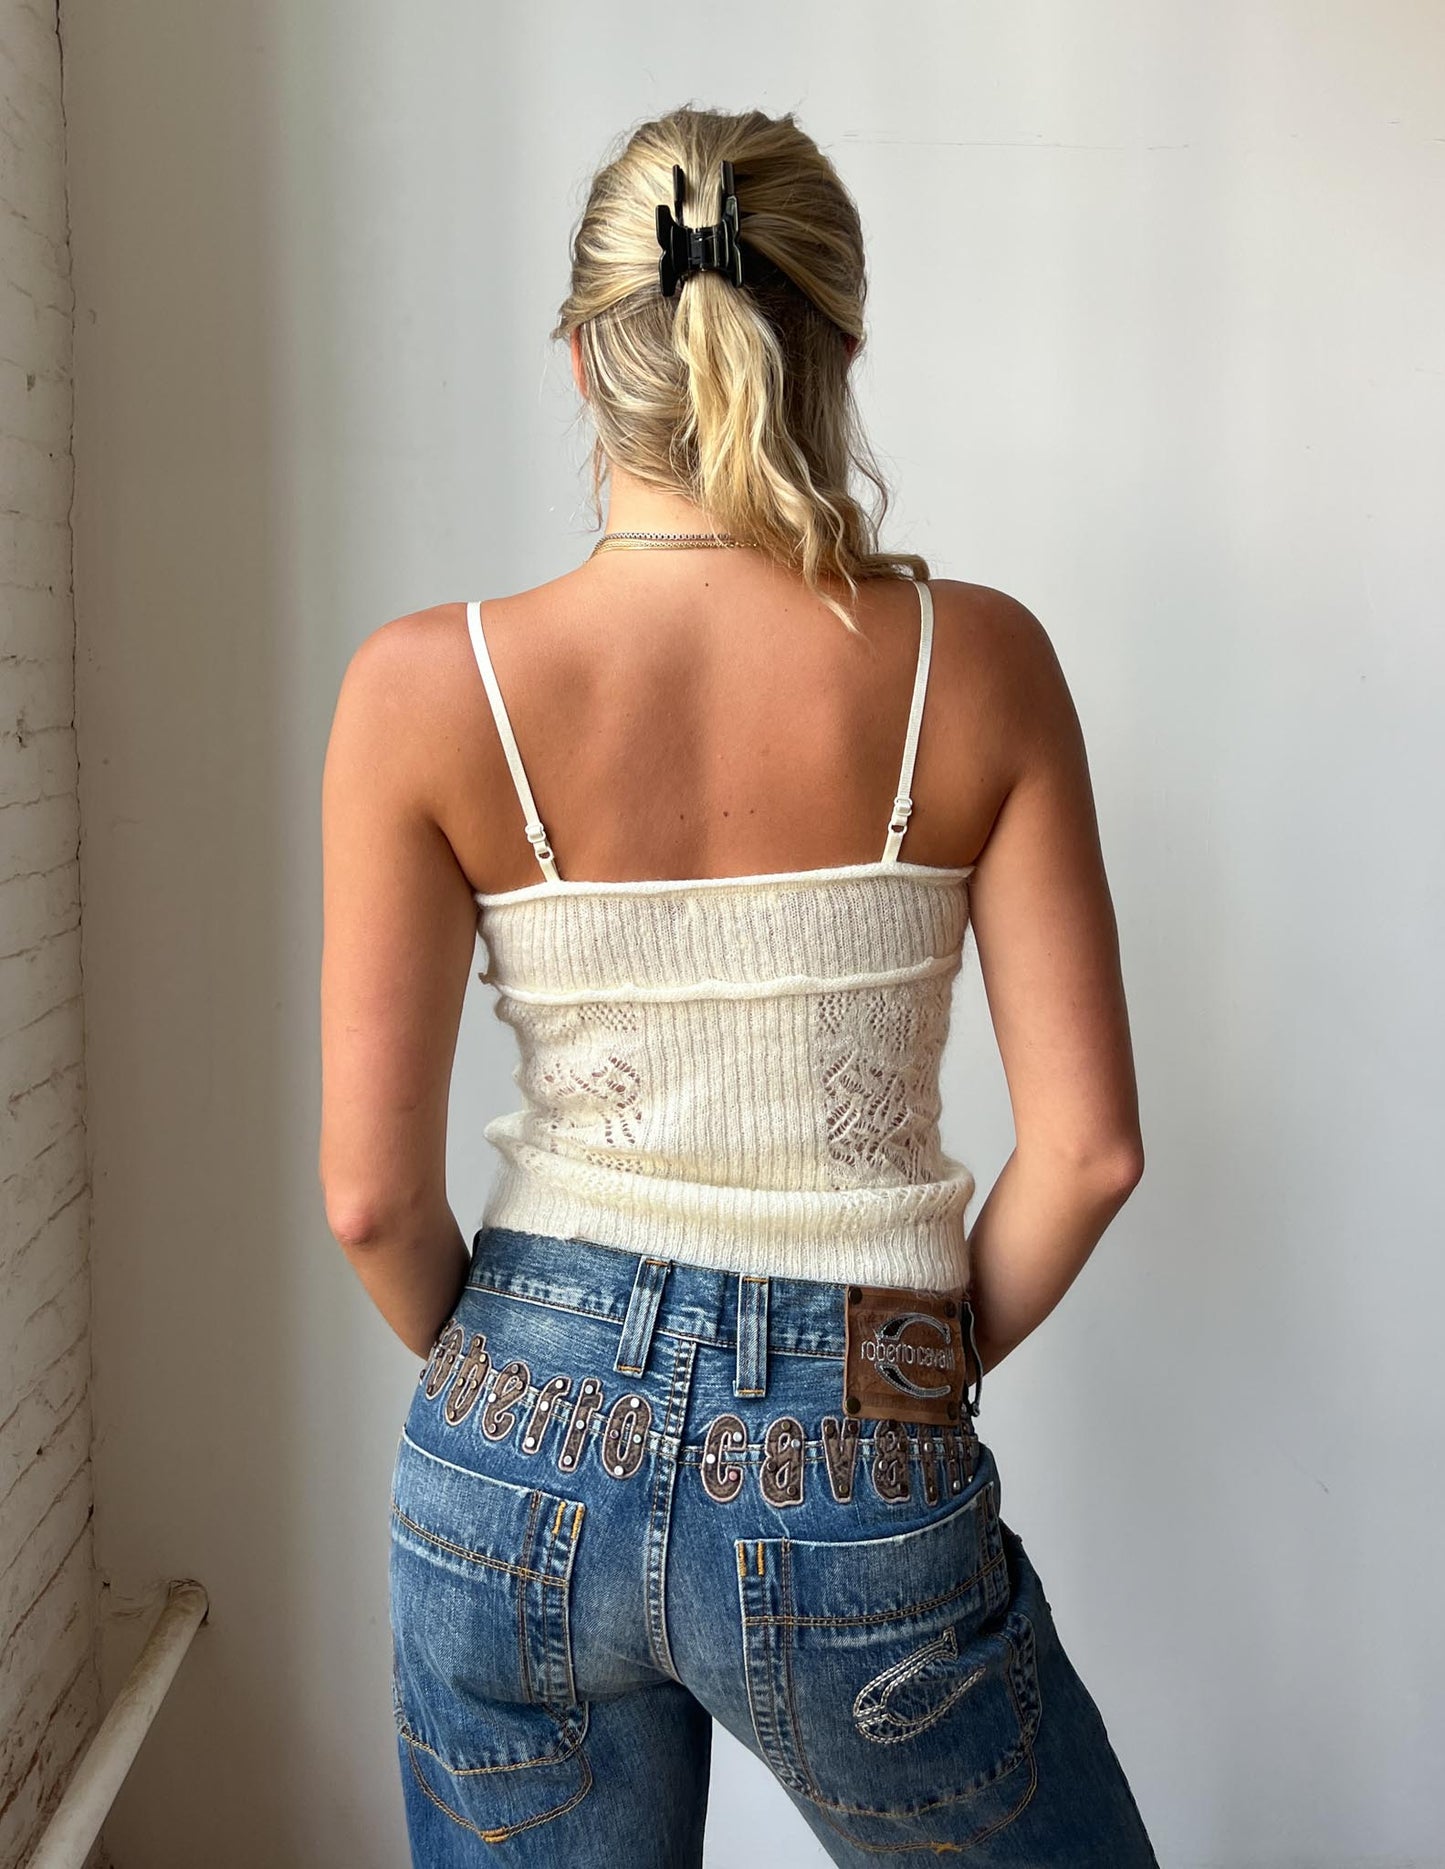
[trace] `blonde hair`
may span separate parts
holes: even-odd
[[[855,598],[859,579],[930,575],[925,559],[878,549],[878,528],[889,507],[889,493],[863,433],[852,391],[846,333],[863,345],[866,284],[861,225],[856,206],[830,161],[788,113],[775,119],[757,111],[730,114],[687,107],[638,125],[594,177],[571,243],[571,284],[552,337],[579,336],[594,429],[591,496],[601,525],[600,491],[610,459],[650,486],[684,494],[706,512],[713,526],[799,570],[809,588],[857,634],[849,611],[819,587],[823,576],[840,578]],[[669,299],[659,289],[656,206],[673,202],[673,164],[685,171],[684,221],[695,226],[717,221],[722,160],[733,162],[743,256],[743,287],[713,269],[690,274]],[[878,492],[876,515],[865,513],[848,489],[854,467]]]

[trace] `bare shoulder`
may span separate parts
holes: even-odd
[[[952,579],[930,579],[940,624],[964,640],[972,651],[986,657],[991,668],[1002,675],[1026,682],[1047,677],[1059,664],[1044,624],[1019,598],[994,587]]]
[[[444,683],[469,648],[464,601],[432,605],[391,619],[373,628],[352,652],[343,686],[351,688],[355,697],[379,704],[389,698],[405,702]]]
[[[465,600],[434,604],[393,618],[373,628],[354,649],[346,670],[337,705],[338,719],[349,717],[367,734],[388,733],[391,753],[398,757],[405,747],[415,763],[433,763],[462,737],[475,738],[477,698],[481,690],[468,630]]]
[[[380,683],[401,683],[414,692],[427,689],[443,702],[449,694],[465,707],[475,700],[477,669],[471,646],[467,619],[468,599],[425,606],[376,626],[358,647],[352,659],[358,670]],[[517,644],[527,656],[545,650],[551,633],[542,627],[557,610],[557,598],[576,573],[568,573],[528,589],[483,596],[486,644],[499,672]]]
[[[952,579],[931,579],[939,625],[934,648],[960,656],[966,665],[966,680],[978,698],[999,739],[1021,750],[1077,732],[1077,718],[1059,658],[1044,623],[1021,599],[994,587]]]
[[[392,618],[371,629],[351,653],[339,690],[331,732],[332,763],[363,766],[420,799],[440,801],[447,788],[447,756],[473,734],[472,689],[477,677],[467,630],[465,601],[436,604]]]

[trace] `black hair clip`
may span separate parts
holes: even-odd
[[[721,162],[720,220],[710,226],[697,227],[685,225],[682,220],[686,181],[682,166],[673,165],[674,201],[671,213],[666,203],[656,205],[657,236],[662,252],[659,262],[659,284],[662,295],[672,297],[682,280],[696,272],[709,269],[723,271],[737,287],[743,284],[742,252],[739,242],[739,209],[734,187],[733,164],[725,160]]]

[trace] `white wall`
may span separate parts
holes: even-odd
[[[89,1327],[88,1205],[81,984],[79,823],[74,697],[75,624],[71,585],[71,312],[60,50],[55,5],[0,0],[0,1865],[8,1869],[25,1859],[96,1718]]]
[[[1150,1168],[1066,1304],[985,1386],[984,1414],[1006,1495],[1171,1869],[1443,1863],[1439,1442],[1440,801],[1445,357],[1445,16],[1422,0],[1216,0],[1215,4],[732,5],[726,20],[661,9],[69,0],[64,10],[78,292],[78,596],[95,1188],[99,1543],[114,1597],[143,1604],[169,1574],[201,1576],[214,1607],[107,1832],[120,1865],[391,1865],[403,1859],[386,1677],[386,1479],[416,1364],[373,1315],[325,1226],[315,1175],[319,773],[337,682],[353,644],[383,619],[424,604],[529,586],[579,561],[589,542],[566,356],[547,347],[581,186],[616,129],[681,101],[797,109],[857,191],[872,248],[872,344],[862,394],[899,494],[891,535],[952,575],[1015,591],[1052,630],[1088,731],[1133,1008]],[[987,1183],[1008,1150],[1007,1105],[971,963],[949,1060],[947,1139]],[[479,1131],[512,1097],[510,1040],[474,985],[454,1098],[454,1207],[469,1227],[490,1174]],[[758,1768],[719,1741],[714,1864],[810,1861],[802,1826]],[[107,1642],[108,1684],[140,1638],[124,1625]]]

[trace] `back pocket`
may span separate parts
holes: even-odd
[[[830,1826],[864,1849],[965,1848],[1006,1825],[1027,1803],[1035,1784],[1033,1748],[1040,1712],[1033,1625],[1014,1588],[1013,1535],[999,1518],[996,1469],[986,1453],[967,1495],[926,1525],[904,1533],[839,1543],[775,1538],[737,1542],[747,1687],[760,1751],[787,1789],[813,1803]]]
[[[402,1434],[392,1480],[390,1578],[394,1711],[399,1739],[424,1792],[460,1825],[493,1842],[573,1807],[592,1782],[583,1749],[588,1710],[576,1701],[570,1605],[574,1556],[585,1512],[583,1503],[537,1488],[519,1486],[442,1461]]]

